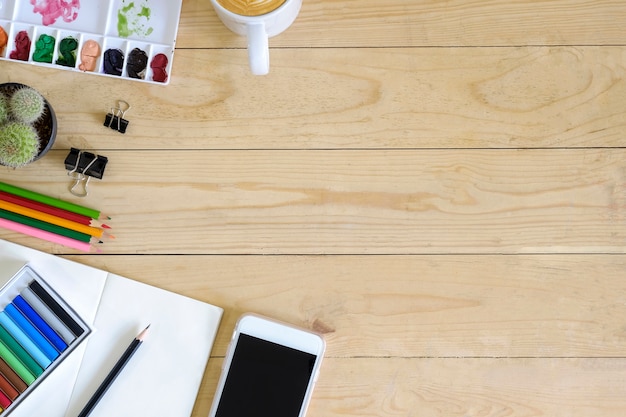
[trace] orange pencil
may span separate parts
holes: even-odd
[[[2,209],[53,224],[93,236],[98,238],[102,237],[103,233],[104,233],[102,229],[84,225],[55,216],[35,210],[15,204],[0,200],[0,209]]]

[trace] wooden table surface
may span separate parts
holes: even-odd
[[[253,311],[326,333],[327,353],[308,414],[312,417],[354,416],[487,417],[514,416],[624,416],[626,412],[626,49],[626,6],[622,0],[475,1],[399,0],[305,0],[299,18],[288,31],[271,40],[271,73],[260,78],[249,74],[244,39],[232,34],[219,22],[208,0],[184,0],[170,85],[162,86],[0,61],[0,80],[26,83],[42,91],[58,113],[59,131],[54,148],[45,158],[20,170],[0,169],[0,180],[99,208],[110,215],[116,238],[105,243],[100,254],[85,254],[2,230],[0,237],[224,307],[225,314],[192,417],[207,416],[233,323],[242,312]],[[87,199],[70,196],[63,160],[72,146],[109,157],[105,179],[92,181]],[[119,98],[131,103],[129,131],[123,135],[101,126],[105,115]]]

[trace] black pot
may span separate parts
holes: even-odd
[[[33,124],[33,126],[38,133],[40,138],[40,149],[38,155],[34,158],[33,162],[43,157],[52,147],[55,141],[57,132],[57,121],[55,113],[52,107],[44,96],[44,112],[42,117]],[[0,90],[8,96],[18,89],[30,86],[19,83],[10,82],[8,83],[0,83]]]

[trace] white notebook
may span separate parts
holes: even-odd
[[[137,334],[149,324],[150,328],[145,340],[89,417],[134,416],[167,417],[187,417],[191,415],[198,391],[223,312],[221,308],[52,255],[0,240],[0,286],[4,285],[27,263],[75,312],[92,330],[91,334],[73,350],[10,411],[10,417],[72,417],[78,414]]]

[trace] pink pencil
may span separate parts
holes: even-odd
[[[0,218],[0,227],[27,235],[75,249],[87,252],[91,251],[91,245],[88,243],[69,238],[39,229],[19,223],[11,221],[6,219]]]

